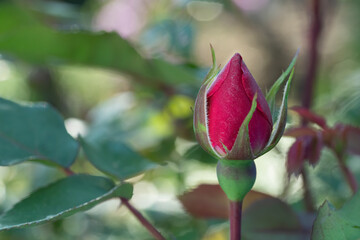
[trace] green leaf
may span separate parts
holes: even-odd
[[[274,125],[273,130],[267,145],[265,148],[258,156],[262,155],[274,148],[279,141],[283,134],[286,125],[287,113],[287,107],[288,97],[292,80],[294,72],[293,68],[286,84],[280,109],[280,114],[277,119]]]
[[[357,192],[350,200],[346,202],[338,212],[341,216],[345,218],[358,226],[360,231],[360,220],[359,216],[360,210],[360,193],[358,190]]]
[[[188,84],[196,86],[197,82],[194,71],[184,66],[172,64],[166,61],[158,59],[146,59],[141,56],[129,42],[121,38],[118,34],[101,32],[96,33],[83,31],[69,32],[56,31],[40,23],[26,11],[12,5],[0,4],[0,16],[6,15],[6,21],[0,21],[0,53],[14,56],[34,64],[61,64],[84,65],[114,69],[131,75],[144,84],[153,86],[157,83],[178,84]],[[16,25],[11,22],[22,22]],[[26,20],[25,25],[20,19]],[[9,10],[12,14],[6,14]],[[19,17],[24,14],[27,17]],[[25,44],[25,42],[31,42],[31,44]]]
[[[131,198],[132,194],[132,185],[126,183],[115,187],[113,182],[107,178],[87,175],[74,175],[69,177],[62,179],[47,186],[39,189],[32,193],[26,198],[14,205],[13,208],[7,211],[0,216],[0,231],[16,228],[30,226],[48,222],[57,219],[66,217],[74,214],[78,212],[87,210],[104,201],[114,197],[118,197]]]
[[[253,98],[251,108],[240,127],[239,131],[233,146],[230,152],[226,155],[226,159],[243,160],[250,160],[254,159],[254,157],[251,146],[249,136],[249,131],[248,126],[251,119],[256,109],[257,105],[257,93],[256,93]]]
[[[97,145],[86,141],[82,138],[79,139],[86,155],[90,162],[97,168],[105,173],[113,176],[121,180],[124,180],[139,174],[144,171],[152,169],[158,166],[158,165],[146,159],[137,153],[127,146],[122,142],[117,140],[107,140]]]
[[[79,146],[78,142],[71,137],[66,131],[63,120],[59,113],[46,103],[26,104],[19,104],[0,98],[0,165],[5,166],[12,165],[23,162],[27,160],[47,160],[65,167],[69,167],[74,161],[77,155]]]
[[[276,81],[272,86],[268,92],[266,96],[266,99],[270,108],[271,113],[273,121],[275,121],[277,118],[277,114],[278,112],[275,104],[276,98],[277,93],[288,75],[290,74],[295,65],[299,52],[299,50],[298,50],[292,60],[286,71],[282,73],[282,74]]]
[[[360,194],[358,191],[340,210],[336,210],[331,204],[326,201],[323,204],[319,209],[317,217],[314,223],[312,235],[312,240],[355,240],[359,239],[360,233],[360,222],[359,218],[360,202]]]
[[[256,201],[247,209],[243,212],[243,221],[242,226],[244,239],[249,240],[300,240],[309,239],[310,232],[308,229],[304,229],[298,217],[292,209],[286,203],[274,198],[267,198],[265,199]]]

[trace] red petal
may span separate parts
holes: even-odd
[[[270,110],[262,93],[247,68],[239,54],[235,54],[219,74],[209,90],[207,94],[208,118],[209,134],[212,145],[215,149],[220,149],[224,151],[223,144],[231,151],[240,127],[243,121],[250,109],[252,100],[257,91],[257,99],[258,106],[249,125],[249,132],[250,142],[254,153],[256,153],[264,148],[270,136],[272,129],[272,122]]]

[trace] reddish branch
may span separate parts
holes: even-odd
[[[230,240],[241,240],[241,226],[242,206],[242,201],[230,201],[229,217],[230,223]]]
[[[358,187],[357,180],[356,180],[354,175],[353,174],[345,164],[343,160],[339,157],[338,156],[338,160],[340,168],[342,172],[343,173],[346,180],[354,195],[357,191]]]
[[[152,235],[155,239],[160,240],[166,240],[156,228],[146,219],[145,218],[137,209],[132,206],[128,200],[129,199],[124,198],[120,198],[122,202],[129,210],[140,222]]]
[[[320,159],[320,152],[325,146],[332,150],[337,159],[340,168],[349,186],[354,194],[357,192],[358,186],[356,179],[350,170],[345,164],[345,158],[348,153],[356,155],[360,155],[359,147],[356,143],[360,141],[360,128],[355,127],[339,123],[333,127],[329,127],[324,118],[304,108],[297,107],[291,109],[298,113],[303,118],[321,128],[315,128],[311,126],[293,128],[286,131],[284,135],[294,137],[297,139],[288,152],[287,170],[289,174],[296,174],[300,172],[304,177],[304,188],[308,190],[308,184],[305,180],[307,180],[303,165],[307,161],[313,166],[317,164]],[[309,199],[304,201],[308,204]]]
[[[142,214],[134,207],[129,203],[128,199],[120,197],[121,201],[140,222],[153,236],[155,239],[160,240],[166,240],[161,234],[150,222],[146,220]],[[75,174],[71,169],[63,167],[62,169],[67,176],[70,176]]]
[[[309,109],[311,106],[313,98],[313,94],[316,77],[319,56],[319,52],[318,48],[321,31],[322,27],[321,20],[322,18],[320,10],[320,0],[313,0],[311,8],[312,9],[311,14],[311,25],[309,41],[309,51],[308,62],[309,64],[305,80],[304,93],[302,101],[302,106]]]
[[[302,106],[308,109],[311,107],[316,76],[317,71],[319,54],[318,47],[321,31],[322,26],[321,21],[320,5],[320,0],[312,0],[311,4],[311,15],[309,45],[309,51],[308,62],[309,64],[305,80],[304,93],[302,101]],[[303,179],[305,192],[304,197],[307,210],[312,212],[315,210],[311,194],[309,187],[306,171],[305,169],[302,169],[301,174]],[[303,119],[302,121],[302,125],[305,126],[307,125],[307,120]]]

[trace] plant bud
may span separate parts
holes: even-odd
[[[207,151],[221,158],[241,160],[250,160],[264,149],[270,137],[273,125],[270,110],[265,98],[245,64],[240,54],[236,53],[219,73],[210,81],[204,83],[200,90],[196,101],[194,122],[196,135],[199,142]],[[240,129],[243,123],[248,130],[248,136],[241,136]],[[246,143],[241,145],[237,143],[243,139],[237,140],[237,138],[245,138]],[[244,122],[249,113],[252,115],[249,122]],[[250,111],[254,103],[256,106],[253,112]]]

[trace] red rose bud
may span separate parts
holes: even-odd
[[[200,144],[205,150],[219,158],[234,160],[250,160],[268,151],[275,146],[282,134],[286,122],[287,98],[289,87],[289,80],[286,86],[282,105],[273,132],[273,121],[272,117],[277,115],[275,110],[269,108],[268,102],[273,104],[276,93],[295,63],[295,58],[287,70],[279,79],[270,90],[268,96],[265,98],[253,77],[246,66],[240,54],[236,53],[221,71],[216,66],[214,53],[212,48],[213,58],[213,66],[200,89],[196,100],[194,114],[194,128],[197,139]],[[289,78],[291,81],[292,74]]]
[[[249,132],[250,142],[253,153],[257,153],[265,147],[269,139],[272,129],[272,120],[269,107],[265,99],[253,77],[247,68],[240,54],[236,53],[226,65],[216,78],[216,79],[210,87],[207,93],[207,101],[208,119],[209,135],[213,148],[222,155],[226,153],[223,143],[230,152],[232,149],[242,123],[249,112],[255,95],[257,92],[257,106],[249,124]]]

